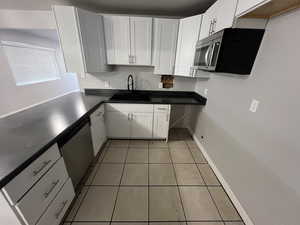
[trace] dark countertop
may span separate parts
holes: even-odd
[[[48,149],[52,145],[53,145],[62,134],[75,126],[77,122],[84,118],[95,109],[104,101],[108,99],[107,97],[93,96],[87,96],[79,92],[75,92],[67,95],[37,106],[31,108],[4,118],[0,119],[0,141],[1,145],[0,154],[0,189],[4,186],[14,177],[25,168],[34,160]]]
[[[114,93],[124,91],[122,90],[87,89],[85,94],[80,92],[72,93],[20,112],[4,118],[0,119],[0,141],[1,145],[0,154],[0,188],[2,188],[32,162],[42,154],[52,145],[58,141],[65,133],[77,126],[80,122],[84,120],[103,103],[107,102],[130,103],[155,104],[179,104],[206,105],[206,99],[194,92],[176,92],[154,91],[140,91],[145,92],[151,96],[150,101],[111,101],[110,99]]]
[[[206,101],[208,100],[195,92],[173,91],[154,91],[148,90],[150,91],[140,90],[136,90],[133,92],[140,94],[144,94],[148,96],[149,96],[149,100],[145,101],[135,100],[111,100],[111,99],[107,102],[114,103],[121,103],[154,104],[167,104],[180,105],[178,104],[187,105],[206,105]],[[112,97],[114,94],[119,93],[128,93],[128,91],[126,90],[110,89],[85,89],[85,94],[88,95],[94,95]]]

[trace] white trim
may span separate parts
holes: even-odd
[[[56,49],[52,48],[41,47],[41,46],[30,44],[20,42],[10,41],[2,40],[0,41],[1,45],[15,47],[26,48],[33,49],[44,50],[54,52],[56,52]]]
[[[246,211],[237,198],[231,189],[229,184],[227,183],[219,169],[217,167],[212,160],[204,147],[194,133],[190,127],[188,125],[188,129],[192,135],[194,140],[199,148],[203,154],[208,163],[211,167],[214,172],[224,188],[231,200],[239,213],[243,220],[246,225],[254,225],[254,224],[248,215]]]
[[[64,96],[70,94],[74,92],[80,92],[80,89],[76,89],[76,90],[71,91],[55,97],[39,102],[31,105],[27,107],[22,108],[18,110],[14,111],[11,112],[6,114],[0,115],[0,119],[7,117],[16,113],[21,112],[23,111],[39,105],[53,100]]]
[[[240,13],[235,15],[235,18],[239,18],[245,15],[246,14],[247,14],[264,5],[272,1],[273,0],[266,0],[262,2],[257,4],[250,8]],[[237,7],[236,12],[238,8],[238,4],[239,4],[238,2]]]

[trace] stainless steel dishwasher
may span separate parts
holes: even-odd
[[[76,189],[78,185],[84,176],[91,163],[93,159],[93,150],[89,120],[83,120],[77,127],[73,129],[62,137],[62,138],[58,143],[60,147],[62,155],[64,159],[66,166],[68,172],[73,184],[75,189]]]

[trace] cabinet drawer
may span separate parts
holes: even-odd
[[[29,224],[35,224],[42,214],[47,207],[54,198],[68,178],[68,176],[63,158],[61,157],[60,159],[39,181],[16,205],[16,209],[25,221]]]
[[[11,181],[2,189],[10,203],[10,204],[14,205],[33,185],[33,184],[37,182],[60,157],[59,150],[57,144],[55,144],[32,163],[17,176]]]
[[[43,215],[38,222],[37,225],[56,225],[60,224],[60,223],[72,201],[75,195],[73,186],[70,178],[69,178],[61,190]]]
[[[108,103],[110,104],[106,104],[106,110],[108,111],[112,111],[129,112],[153,112],[153,105],[151,104],[116,104]]]
[[[154,105],[154,111],[157,112],[169,112],[170,105]]]

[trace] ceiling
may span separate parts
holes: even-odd
[[[90,9],[97,12],[110,13],[152,15],[176,16],[180,17],[193,15],[205,12],[208,7],[217,0],[28,0],[24,1],[16,0],[1,0],[1,8],[4,9],[44,10],[51,10],[51,5],[56,4],[73,5],[81,7],[86,9]]]

